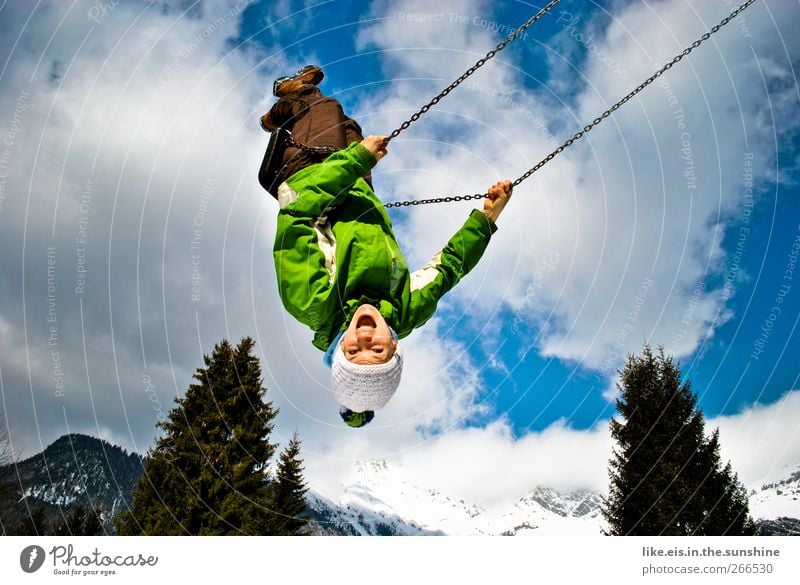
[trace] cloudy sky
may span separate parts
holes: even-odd
[[[299,430],[311,485],[332,493],[358,459],[379,457],[402,463],[416,480],[486,504],[521,495],[534,485],[605,489],[616,371],[645,342],[663,346],[679,360],[711,425],[721,427],[723,451],[747,484],[800,462],[800,334],[800,209],[797,160],[800,99],[796,71],[800,51],[798,2],[760,0],[588,135],[518,187],[481,264],[441,304],[436,317],[405,341],[407,364],[399,393],[367,429],[344,428],[328,389],[328,373],[307,329],[292,320],[279,304],[271,255],[276,205],[255,180],[267,138],[257,120],[272,105],[271,80],[314,62],[327,71],[322,90],[337,97],[368,134],[387,134],[538,9],[527,2],[447,1],[433,6],[428,1],[211,1],[68,2],[7,0],[0,5],[0,264],[0,394],[14,448],[24,457],[36,453],[65,432],[85,432],[144,453],[156,436],[155,424],[190,383],[192,373],[219,340],[255,337],[270,398],[280,410],[275,437],[282,442]],[[573,2],[564,1],[392,143],[389,156],[374,170],[376,190],[385,201],[481,191],[500,178],[516,178],[729,13],[736,2],[645,1]],[[472,205],[466,202],[390,213],[411,267],[423,265],[459,226]]]

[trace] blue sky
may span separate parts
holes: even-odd
[[[334,491],[352,462],[369,457],[403,462],[411,475],[447,489],[489,499],[514,496],[539,483],[604,489],[616,371],[645,342],[666,347],[679,360],[712,424],[720,424],[725,453],[748,482],[800,460],[798,430],[800,278],[789,257],[800,233],[797,63],[800,45],[789,26],[800,16],[796,3],[758,2],[605,122],[517,188],[483,261],[441,304],[436,317],[406,341],[407,367],[399,394],[363,433],[342,428],[327,389],[327,371],[310,343],[311,333],[285,314],[277,297],[271,254],[275,206],[254,180],[266,140],[257,119],[272,104],[272,80],[310,62],[324,66],[323,92],[336,96],[368,133],[388,133],[536,11],[528,2],[342,2],[130,2],[101,11],[93,2],[6,2],[2,8],[0,131],[7,140],[0,225],[4,248],[0,309],[2,401],[16,449],[31,455],[68,430],[91,433],[143,452],[155,439],[155,423],[185,389],[201,359],[222,338],[255,337],[264,365],[265,383],[281,414],[275,433],[281,442],[299,430],[314,484]],[[393,142],[374,174],[377,193],[387,200],[481,191],[499,178],[516,178],[732,10],[727,2],[563,2]],[[473,203],[390,212],[410,266],[423,265],[459,226]],[[475,456],[507,478],[501,488],[486,491],[465,463]],[[446,473],[437,465],[444,450],[453,463]],[[508,476],[500,464],[526,470]],[[539,452],[559,454],[540,462]]]
[[[800,308],[799,295],[788,294],[780,308],[784,311],[771,330],[764,353],[752,358],[754,343],[778,291],[798,228],[791,219],[799,217],[796,159],[796,136],[776,125],[776,176],[755,186],[755,201],[745,248],[738,265],[735,293],[723,306],[733,317],[713,328],[713,336],[703,339],[695,350],[681,359],[685,375],[691,378],[707,416],[735,413],[757,401],[770,403],[797,386],[800,373],[788,357],[798,354],[798,338],[795,331]],[[614,408],[601,394],[606,376],[598,378],[596,370],[544,358],[529,349],[538,333],[534,326],[524,332],[530,339],[519,339],[513,335],[503,341],[502,356],[514,371],[486,372],[487,399],[496,414],[507,413],[517,433],[541,429],[565,416],[577,428],[586,428],[610,416]],[[263,21],[270,22],[270,7],[255,5],[248,10],[240,39],[246,42],[256,41],[270,47],[279,42],[288,58],[301,63],[308,53],[321,56],[330,79],[327,86],[350,110],[358,106],[358,93],[382,83],[381,52],[359,52],[353,37],[365,18],[363,7],[350,3],[322,2],[313,6],[313,24],[305,21],[299,32],[307,35],[302,42],[294,42],[296,18],[286,18],[264,28]],[[505,66],[524,63],[526,77],[521,78],[526,91],[542,93],[550,73],[543,58],[549,41],[568,30],[575,44],[567,50],[579,76],[591,47],[577,35],[598,37],[611,20],[606,6],[567,4],[557,7],[498,58]],[[395,18],[400,23],[424,19],[448,25],[483,27],[497,32],[495,38],[502,38],[536,11],[533,6],[517,2],[500,4],[493,12],[467,15],[454,6],[428,12],[388,13],[374,18]],[[720,234],[726,243],[735,243],[742,223],[731,217]],[[573,104],[574,89],[571,85],[557,95],[564,108]],[[720,282],[721,274],[711,268],[704,283]],[[405,213],[425,213],[425,209],[392,213],[402,227]],[[486,47],[470,47],[478,57]],[[502,116],[502,105],[489,115]],[[302,10],[300,3],[290,3],[291,8]],[[644,330],[638,339],[651,339]],[[427,50],[410,44],[409,50]],[[724,246],[729,255],[735,246]],[[485,357],[475,348],[477,359]],[[563,128],[564,139],[571,129]],[[443,88],[450,79],[441,79]]]

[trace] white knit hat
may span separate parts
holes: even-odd
[[[382,408],[393,396],[399,385],[402,372],[403,362],[402,353],[398,345],[394,354],[386,363],[365,365],[353,363],[347,360],[343,352],[337,348],[334,352],[331,368],[332,372],[332,388],[335,400],[343,406],[355,412],[373,411]]]

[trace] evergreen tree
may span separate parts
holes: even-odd
[[[703,413],[697,409],[697,400],[688,381],[681,385],[679,368],[670,357],[666,357],[662,347],[655,355],[646,344],[641,357],[630,355],[621,375],[620,396],[616,405],[622,420],[611,421],[611,433],[616,442],[609,468],[610,483],[609,496],[603,505],[603,514],[609,525],[609,535],[727,535],[752,534],[754,527],[749,515],[746,493],[728,464],[723,468],[720,464],[718,430],[709,438],[705,437]]]
[[[52,533],[57,536],[95,536],[104,534],[102,523],[98,507],[91,507],[88,511],[82,504],[78,504],[66,517],[62,517],[62,521],[56,525]]]
[[[733,472],[730,462],[720,469],[719,445],[719,430],[715,429],[705,448],[705,457],[709,466],[706,470],[707,478],[702,487],[704,500],[710,511],[706,514],[703,520],[703,534],[710,535],[728,534],[733,535],[755,535],[756,527],[748,512],[749,506],[746,489],[738,479],[738,475]]]
[[[294,436],[280,456],[277,471],[277,477],[272,486],[272,508],[276,515],[274,535],[306,535],[306,526],[308,522],[308,508],[305,496],[308,489],[302,474],[302,461],[299,457],[300,441],[296,431]]]
[[[131,508],[117,517],[115,523],[120,534],[175,535],[271,534],[273,527],[270,513],[268,464],[277,446],[268,441],[277,412],[269,401],[265,403],[259,361],[251,352],[255,342],[245,337],[235,349],[225,340],[215,346],[211,356],[204,356],[205,368],[199,368],[194,375],[196,382],[190,385],[184,397],[177,399],[166,420],[158,424],[165,432],[147,456],[145,471],[136,488]]]
[[[13,530],[11,534],[19,536],[44,536],[49,534],[44,506],[39,504],[31,511],[29,515],[19,522]]]
[[[62,516],[62,521],[56,525],[53,534],[57,536],[73,536],[82,535],[86,516],[84,507],[81,505],[77,505],[66,517]]]
[[[0,534],[6,535],[10,529],[6,513],[9,510],[14,506],[13,490],[9,480],[12,469],[10,465],[14,459],[5,418],[4,412],[0,410]]]
[[[6,418],[4,412],[0,410],[0,467],[8,465],[12,463],[14,459],[13,452],[6,422]]]
[[[102,521],[101,510],[99,506],[94,505],[87,511],[85,520],[82,529],[82,535],[87,536],[97,536],[105,534]]]

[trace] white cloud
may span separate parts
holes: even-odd
[[[361,453],[363,460],[371,456],[387,459],[401,474],[397,477],[413,485],[436,489],[449,497],[456,497],[487,508],[519,498],[536,486],[546,486],[560,490],[589,489],[606,494],[608,489],[607,470],[613,444],[607,422],[598,423],[593,429],[573,430],[561,420],[544,429],[515,439],[506,421],[500,420],[481,428],[455,429],[398,453]],[[729,461],[744,485],[751,486],[761,481],[785,479],[800,466],[800,390],[787,393],[775,404],[751,406],[734,415],[706,420],[706,433],[720,428],[721,460],[723,465]],[[313,459],[308,462],[308,475],[316,489],[334,498],[351,479],[352,459]]]
[[[788,475],[787,468],[794,472],[800,463],[800,399],[800,389],[785,394],[777,402],[770,404],[755,404],[738,414],[730,416],[721,416],[707,421],[707,429],[718,427],[720,431],[721,457],[724,461],[730,460],[733,468],[745,485],[767,479],[785,479]]]
[[[154,438],[156,419],[166,414],[191,381],[191,374],[221,338],[255,337],[270,397],[282,411],[275,437],[283,442],[299,427],[307,453],[351,459],[360,454],[394,453],[420,442],[418,431],[456,427],[481,409],[472,402],[480,386],[475,371],[458,342],[442,346],[436,319],[404,343],[410,366],[395,400],[382,412],[368,433],[354,433],[342,425],[328,390],[329,372],[310,343],[311,333],[287,316],[278,299],[271,254],[275,206],[254,181],[266,140],[256,121],[271,100],[265,80],[286,72],[286,59],[230,50],[225,39],[237,32],[241,15],[237,3],[206,3],[201,11],[147,10],[121,4],[95,24],[81,9],[70,12],[45,53],[29,49],[14,54],[8,74],[20,83],[3,85],[0,103],[12,107],[23,89],[27,98],[8,173],[2,216],[5,265],[21,279],[1,283],[6,293],[0,303],[6,351],[1,358],[13,436],[26,455],[35,453],[67,430],[111,437],[125,447],[144,452]],[[45,4],[32,20],[25,46],[43,47],[62,16],[57,4]],[[49,345],[47,247],[54,246],[54,345]],[[65,381],[64,393],[56,393],[51,352],[57,350]],[[86,274],[82,293],[74,291],[80,285],[79,256]],[[6,22],[24,23],[26,13]],[[198,265],[200,280],[192,280]]]
[[[603,484],[609,443],[602,426],[584,433],[560,424],[514,441],[504,420],[474,430],[461,428],[479,409],[481,363],[465,358],[464,346],[481,340],[455,334],[450,320],[434,319],[406,342],[409,366],[398,397],[361,433],[342,427],[327,391],[327,373],[307,331],[285,315],[276,294],[271,256],[274,206],[254,181],[265,140],[256,120],[270,101],[268,80],[293,68],[279,53],[230,51],[224,40],[238,30],[239,14],[218,23],[238,2],[205,3],[202,11],[189,15],[121,3],[96,24],[87,20],[88,0],[64,16],[61,2],[42,3],[10,59],[0,91],[0,110],[11,113],[22,92],[29,96],[14,147],[0,219],[4,269],[20,278],[0,281],[3,393],[13,408],[12,433],[33,453],[65,431],[65,411],[71,430],[101,434],[142,452],[152,439],[156,414],[149,379],[164,413],[184,391],[194,369],[219,339],[254,335],[271,397],[281,409],[277,434],[281,441],[299,427],[307,464],[316,481],[335,482],[341,462],[374,457],[405,457],[415,473],[487,500],[505,497],[541,480],[557,487]],[[667,78],[687,115],[703,195],[687,197],[679,132],[663,88],[655,87],[519,188],[484,261],[443,303],[452,314],[462,314],[485,337],[503,338],[497,318],[505,308],[543,330],[542,353],[600,368],[613,350],[621,356],[647,337],[667,345],[676,339],[675,324],[694,305],[686,335],[672,345],[679,356],[692,352],[720,307],[710,289],[693,298],[709,264],[716,271],[724,257],[716,217],[734,215],[741,204],[741,176],[719,176],[719,169],[742,168],[744,147],[743,119],[759,178],[770,164],[770,121],[763,116],[767,93],[751,79],[782,80],[787,68],[768,45],[756,62],[733,28],[720,34],[718,54],[711,43]],[[391,154],[375,171],[379,192],[390,198],[476,192],[496,179],[522,172],[626,87],[597,63],[585,62],[587,89],[571,102],[521,86],[529,74],[508,52],[487,66],[391,145]],[[400,23],[399,13],[425,12],[428,2],[372,3],[373,14],[390,17],[362,29],[360,47],[382,49],[388,88],[364,98],[354,113],[369,133],[391,129],[498,40],[487,28],[468,23]],[[684,2],[663,2],[657,16],[627,5],[599,42],[637,78],[678,47],[664,31],[698,32],[697,20]],[[461,224],[472,204],[418,210],[396,224],[411,266],[423,264]],[[47,318],[47,245],[56,246],[58,345],[68,386],[63,397],[54,396]],[[16,6],[0,26],[6,55],[30,8]],[[86,293],[76,295],[79,221],[86,215]],[[199,218],[200,301],[192,301],[193,239]],[[770,24],[756,5],[747,18],[756,39],[769,37]],[[447,11],[473,17],[487,10],[480,2],[450,4]],[[794,108],[778,88],[768,94],[773,107]],[[493,473],[482,475],[469,458],[470,449]],[[636,316],[633,331],[623,328],[632,311]],[[636,298],[651,278],[639,310]],[[89,208],[80,207],[91,184]]]
[[[258,129],[254,95],[266,103],[260,78],[252,74],[251,56],[227,51],[225,41],[238,30],[242,2],[206,2],[200,12],[120,4],[94,21],[87,16],[94,4],[86,2],[67,12],[59,2],[38,5],[26,30],[19,29],[27,18],[26,6],[5,7],[4,22],[20,38],[4,75],[0,102],[10,113],[23,95],[25,104],[14,126],[1,217],[5,269],[19,278],[4,280],[0,310],[16,348],[0,357],[8,401],[16,403],[11,431],[29,455],[67,431],[111,434],[126,447],[144,451],[154,436],[154,395],[164,413],[190,381],[190,374],[214,342],[227,335],[235,339],[252,331],[252,307],[229,295],[244,293],[247,280],[275,302],[278,298],[262,264],[271,265],[268,248],[257,250],[258,269],[250,275],[246,251],[251,250],[259,208],[266,203],[253,179],[264,140]],[[201,270],[200,301],[191,301],[193,254],[198,256]],[[60,395],[52,372],[56,353],[66,387]],[[202,223],[198,248],[190,250],[198,218]],[[52,275],[48,261],[48,247],[53,249]],[[22,350],[28,352],[25,361],[14,357]],[[226,311],[230,303],[243,310]]]
[[[705,284],[709,277],[723,273],[726,255],[736,244],[722,241],[723,226],[739,220],[744,204],[744,171],[750,162],[758,184],[779,179],[774,173],[775,139],[767,108],[780,104],[783,112],[797,111],[791,86],[778,84],[790,74],[782,47],[767,40],[774,25],[763,7],[755,7],[746,15],[749,38],[733,23],[565,153],[519,187],[488,254],[475,273],[451,297],[488,322],[500,307],[527,311],[527,320],[542,329],[540,352],[611,374],[645,338],[681,357],[693,353],[702,339],[731,317],[723,291]],[[592,42],[559,72],[580,80],[578,97],[563,102],[543,89],[525,90],[526,64],[517,67],[509,53],[493,60],[398,138],[378,175],[378,191],[400,197],[476,192],[501,176],[517,177],[580,126],[600,113],[723,16],[725,9],[707,4],[693,8],[684,2],[662,2],[657,7],[634,3],[622,7],[605,30],[592,29]],[[478,57],[498,40],[487,31],[448,17],[409,22],[409,14],[426,14],[425,2],[372,3],[373,14],[387,16],[359,35],[366,48],[384,51],[385,73],[397,80],[363,106],[376,127],[392,128],[419,106],[419,94],[431,95]],[[400,228],[411,257],[419,263],[458,222],[470,205],[415,211]],[[480,14],[485,8],[474,2],[457,2],[447,8],[460,16]],[[536,274],[548,250],[558,252],[559,260],[552,271]],[[558,44],[580,44],[580,39],[564,25]],[[534,303],[524,300],[534,281],[541,285]],[[609,70],[607,60],[624,65],[625,78]],[[797,124],[789,121],[785,131],[796,132]],[[777,10],[796,11],[796,7],[780,6]]]
[[[569,428],[564,422],[558,422],[539,432],[532,432],[519,439],[514,439],[506,422],[498,421],[486,427],[456,430],[434,440],[424,448],[404,454],[404,465],[420,485],[432,485],[446,493],[453,494],[480,505],[489,506],[521,497],[538,484],[564,490],[580,488],[605,491],[607,482],[606,464],[611,454],[611,442],[606,423],[600,423],[594,429],[582,431]]]
[[[598,423],[594,428],[585,430],[572,429],[561,420],[544,429],[515,439],[506,420],[498,420],[482,428],[455,429],[409,448],[392,453],[378,449],[360,452],[356,459],[385,458],[395,470],[394,479],[418,486],[435,489],[449,497],[462,498],[469,503],[488,508],[517,499],[528,493],[534,486],[548,486],[559,490],[588,489],[605,494],[608,489],[608,464],[613,444],[607,422]],[[787,393],[773,405],[752,405],[733,415],[706,420],[706,430],[709,434],[716,428],[720,428],[721,460],[723,465],[729,461],[744,485],[749,486],[765,481],[785,479],[800,466],[800,390]],[[353,481],[353,460],[345,458],[307,458],[307,474],[315,488],[330,497],[338,497],[343,486]]]

